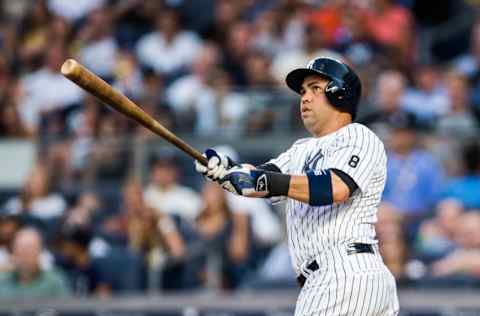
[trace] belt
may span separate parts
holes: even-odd
[[[347,254],[349,255],[361,253],[374,253],[374,250],[372,245],[370,244],[358,243],[352,243],[348,245],[347,250]],[[314,260],[305,268],[311,272],[313,272],[319,269],[319,265],[316,260]],[[307,278],[304,274],[300,274],[297,278],[297,281],[301,288],[305,283]]]

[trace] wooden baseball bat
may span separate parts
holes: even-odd
[[[207,159],[198,151],[192,147],[162,125],[124,95],[79,63],[73,59],[67,59],[63,64],[61,68],[61,73],[67,78],[93,95],[101,101],[135,121],[166,140],[186,153],[204,165],[208,163]]]

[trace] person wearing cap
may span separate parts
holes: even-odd
[[[334,58],[321,56],[310,61],[306,67],[293,70],[286,77],[286,85],[300,95],[300,111],[303,124],[311,136],[297,141],[283,153],[261,165],[240,164],[212,149],[207,149],[204,154],[208,160],[207,167],[195,162],[196,170],[210,180],[218,182],[224,189],[238,195],[259,198],[286,199],[286,220],[288,245],[293,267],[301,290],[296,304],[295,315],[397,315],[399,310],[395,279],[383,262],[378,246],[375,229],[377,213],[386,179],[386,152],[382,141],[366,126],[354,122],[361,95],[361,82],[354,70],[344,62]]]

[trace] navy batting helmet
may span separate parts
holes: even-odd
[[[357,75],[349,66],[342,62],[329,57],[319,57],[312,60],[308,63],[306,68],[299,68],[292,71],[286,76],[286,84],[294,91],[299,93],[305,77],[312,75],[320,75],[330,80],[325,89],[325,94],[329,102],[334,106],[342,111],[350,113],[355,120],[357,108],[361,95],[361,82]]]

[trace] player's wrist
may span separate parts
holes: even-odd
[[[257,180],[257,191],[261,191],[264,190],[268,192],[266,197],[283,196],[287,196],[289,191],[291,176],[287,174],[282,174],[282,173],[260,170],[256,169],[255,172],[255,176]]]

